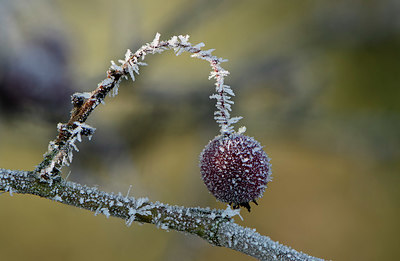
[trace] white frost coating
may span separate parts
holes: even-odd
[[[71,148],[72,148],[77,151],[79,151],[75,143],[77,141],[81,142],[82,140],[81,136],[83,134],[87,135],[90,140],[92,136],[96,129],[84,123],[81,123],[77,121],[76,120],[74,123],[76,126],[73,130],[67,129],[62,125],[61,129],[67,131],[71,134],[71,138],[67,141],[67,144],[70,149],[67,151],[69,151],[68,156],[69,162],[72,162],[72,152]]]
[[[128,63],[128,66],[127,66],[129,74],[130,74],[132,81],[135,81],[135,78],[132,66],[131,67],[130,63]]]
[[[215,51],[215,49],[211,49],[203,51],[202,51],[199,53],[203,56],[211,56],[213,51]]]
[[[160,39],[160,34],[157,32],[155,37],[151,44],[151,46],[155,47],[155,46],[159,45]]]
[[[53,197],[53,200],[58,202],[62,202],[63,201],[61,197],[59,195],[55,195],[57,196]]]
[[[79,97],[85,99],[89,99],[91,97],[91,93],[89,92],[85,92],[81,93],[77,92],[73,94],[73,96],[79,98]]]
[[[114,82],[115,78],[113,77],[109,77],[111,78],[107,78],[102,81],[99,85],[105,86],[109,86],[110,85]]]
[[[133,55],[133,54],[131,50],[129,49],[127,49],[127,52],[125,54],[125,61],[123,62],[128,62],[130,58],[131,59]]]
[[[160,203],[147,202],[146,198],[136,200],[131,197],[126,204],[122,204],[121,208],[110,208],[111,202],[114,202],[116,206],[120,200],[125,199],[121,194],[117,195],[108,193],[101,191],[96,188],[91,188],[72,182],[62,182],[59,186],[55,186],[44,184],[49,189],[39,196],[50,199],[57,198],[57,196],[62,194],[65,199],[62,203],[84,208],[99,214],[114,216],[126,219],[129,226],[135,219],[140,222],[152,223],[157,225],[163,229],[171,229],[181,231],[188,233],[195,233],[210,242],[210,238],[214,244],[221,246],[230,247],[241,252],[255,257],[261,260],[285,260],[289,261],[321,260],[296,251],[290,248],[273,241],[268,237],[258,234],[254,229],[244,228],[238,225],[231,220],[223,220],[222,215],[223,212],[230,214],[232,210],[227,210],[223,211],[197,208],[188,208],[176,206],[170,206],[166,204]],[[32,173],[27,171],[13,171],[0,169],[0,191],[14,191],[14,193],[34,194],[39,192],[36,188],[36,181],[32,179]],[[152,214],[145,219],[141,219],[135,206],[142,206],[139,208],[152,208]],[[197,228],[203,229],[210,226],[214,228],[219,227],[211,232],[207,229],[201,231],[206,233],[197,234]],[[91,204],[81,204],[82,201],[87,202]]]
[[[294,250],[289,247],[283,245],[273,241],[269,237],[261,235],[254,230],[249,228],[244,228],[234,223],[225,222],[221,224],[218,233],[219,242],[222,246],[229,247],[233,249],[262,260],[295,260],[299,261],[322,260]]]
[[[168,41],[169,45],[174,46],[178,45],[179,44],[178,37],[176,36],[174,36]]]
[[[209,62],[212,68],[209,79],[215,78],[216,82],[215,86],[216,94],[209,97],[217,100],[216,106],[218,114],[214,118],[221,128],[220,133],[230,133],[234,132],[232,125],[239,121],[243,117],[237,117],[231,118],[229,112],[233,103],[230,99],[235,94],[229,86],[224,84],[224,78],[229,75],[229,72],[221,67],[220,64],[228,60],[211,55],[215,49],[202,50],[200,49],[206,45],[203,42],[193,45],[189,42],[189,35],[172,36],[168,41],[160,41],[160,34],[156,33],[155,37],[152,42],[144,45],[134,53],[129,49],[127,50],[124,60],[117,60],[122,64],[118,65],[111,61],[111,69],[121,72],[123,77],[127,78],[128,74],[133,81],[135,80],[135,73],[139,75],[139,66],[146,65],[137,61],[141,58],[143,60],[147,54],[161,53],[165,50],[173,49],[177,57],[185,51],[193,54],[190,56],[205,60]]]
[[[130,184],[127,192],[126,197],[129,197],[129,194],[132,188],[132,184],[131,186]]]
[[[142,198],[138,198],[136,201],[136,204],[135,204],[137,208],[139,208],[143,206],[143,204],[148,202],[149,201],[147,197],[140,197]]]
[[[119,87],[121,80],[121,78],[119,78],[119,80],[117,82],[116,81],[112,90],[112,93],[110,93],[111,98],[112,97],[116,97],[114,96],[118,95]],[[91,137],[88,138],[91,139]]]
[[[133,221],[135,220],[135,216],[137,212],[137,210],[133,208],[129,208],[129,209],[128,213],[129,217],[125,222],[128,227],[132,225]]]
[[[150,205],[146,205],[141,207],[137,210],[137,214],[144,216],[151,215],[151,211],[150,211],[153,207]]]
[[[159,227],[158,225],[158,227],[164,230],[169,230],[169,226],[167,224],[161,223]]]
[[[181,47],[182,48],[178,48],[175,50],[176,56],[178,56],[184,52],[185,50],[185,48]]]
[[[188,41],[190,36],[188,35],[182,36],[184,35],[179,35],[178,37],[181,42],[182,45],[191,45]]]
[[[62,165],[68,165],[72,162],[73,156],[72,150],[79,151],[79,150],[75,143],[77,141],[82,142],[82,135],[86,135],[90,140],[96,129],[84,123],[76,122],[73,123],[75,127],[72,129],[68,128],[67,125],[60,123],[57,124],[57,128],[59,132],[67,132],[70,134],[70,138],[65,142],[64,152],[62,149],[57,155],[62,155],[61,157],[57,157],[51,161],[47,167],[41,170],[41,173],[51,173],[55,167],[57,158],[61,158]],[[51,152],[60,149],[60,145],[56,145],[55,141],[51,141],[48,147],[48,151]],[[74,96],[85,97],[87,93],[79,94],[79,93]]]
[[[227,205],[227,208],[222,212],[222,216],[223,218],[226,217],[231,218],[237,215],[242,219],[240,220],[243,220],[242,216],[240,214],[240,209],[233,209],[229,206],[231,205]]]
[[[133,207],[129,207],[128,214],[129,217],[125,222],[127,226],[131,226],[133,222],[134,220],[135,222],[135,216],[136,214],[143,215],[149,215],[152,213],[148,210],[152,208],[152,206],[150,205],[143,205],[148,202],[148,198],[146,197],[136,199],[132,197],[128,198],[130,199],[126,198],[124,198],[129,200],[126,202],[131,202],[133,203]]]
[[[101,213],[101,206],[99,206],[95,211],[94,216],[96,216]],[[92,194],[90,193],[92,192],[88,193],[88,194]]]
[[[206,45],[202,42],[198,44],[193,47],[194,48],[199,49],[199,50]]]
[[[134,72],[139,75],[139,68],[137,64],[135,63],[134,62],[131,66]]]
[[[238,131],[238,134],[242,134],[246,132],[246,127],[245,126],[241,126]],[[257,147],[259,151],[260,148]]]
[[[119,64],[111,61],[110,69],[107,73],[107,78],[100,82],[98,86],[103,86],[105,91],[114,96],[118,94],[118,90],[119,84],[122,78],[128,79],[128,75],[135,82],[135,74],[139,75],[139,67],[147,64],[138,61],[143,59],[149,54],[161,53],[167,50],[174,50],[177,56],[186,51],[191,53],[193,57],[205,60],[210,63],[211,68],[210,79],[215,78],[215,94],[209,98],[216,100],[216,111],[214,114],[214,118],[219,126],[221,134],[230,134],[234,133],[233,124],[237,123],[242,117],[231,117],[230,113],[233,102],[230,98],[235,95],[230,87],[224,83],[225,77],[229,75],[228,71],[221,67],[221,63],[227,61],[212,54],[215,49],[201,50],[205,45],[201,43],[193,45],[189,42],[189,35],[172,36],[168,41],[160,41],[160,33],[157,33],[153,41],[142,46],[134,53],[129,49],[126,51],[124,60],[118,60]],[[83,123],[75,122],[76,127],[72,130],[70,125],[65,124],[61,124],[59,131],[69,131],[71,135],[59,145],[52,143],[48,144],[50,148],[47,155],[51,155],[52,152],[57,152],[52,161],[40,170],[42,178],[49,173],[58,173],[61,167],[70,164],[73,158],[73,151],[79,151],[75,141],[81,142],[83,134],[87,135],[90,139],[95,129]],[[78,107],[82,99],[92,99],[91,109],[96,108],[100,103],[104,103],[104,99],[101,95],[97,96],[92,96],[98,92],[94,91],[93,93],[78,93],[74,94],[77,100],[73,99]]]
[[[110,217],[110,213],[108,208],[101,208],[100,211],[102,213],[108,218]]]
[[[123,68],[115,63],[112,59],[111,61],[111,65],[112,63],[111,68],[111,69],[122,72],[123,70]]]

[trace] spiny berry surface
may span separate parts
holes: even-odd
[[[207,144],[200,156],[200,167],[203,180],[209,191],[220,201],[230,203],[235,208],[242,206],[250,210],[249,202],[252,201],[257,204],[255,200],[263,195],[267,184],[271,179],[271,166],[267,155],[260,144],[253,138],[238,133],[234,133],[227,136],[220,135],[216,137]]]

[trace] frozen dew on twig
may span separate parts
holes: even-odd
[[[215,78],[216,94],[210,97],[217,100],[217,112],[215,119],[220,126],[221,130],[221,133],[229,134],[233,132],[233,128],[232,125],[242,118],[238,117],[230,118],[231,105],[233,104],[231,97],[235,95],[233,91],[228,85],[224,84],[224,78],[229,75],[229,72],[221,67],[220,64],[228,60],[211,55],[215,49],[201,50],[205,45],[203,42],[193,45],[189,41],[189,35],[172,36],[168,41],[160,41],[160,33],[157,33],[153,41],[144,45],[134,53],[129,49],[126,51],[124,60],[119,60],[120,64],[118,65],[112,60],[110,69],[122,74],[126,79],[129,75],[134,82],[135,76],[139,74],[139,66],[143,66],[147,64],[139,62],[140,57],[143,60],[147,54],[162,53],[164,50],[173,49],[177,57],[185,51],[193,54],[190,56],[205,60],[209,62],[212,68],[209,79]]]
[[[99,83],[97,89],[92,92],[80,93],[75,93],[72,97],[72,101],[74,108],[71,112],[71,120],[66,124],[62,124],[59,129],[59,139],[55,142],[51,143],[51,150],[47,155],[58,150],[62,153],[53,153],[53,158],[52,162],[43,163],[41,167],[42,172],[51,172],[55,168],[59,171],[63,165],[68,165],[72,160],[72,150],[79,151],[75,141],[82,141],[81,136],[82,132],[87,132],[89,139],[95,130],[83,124],[90,114],[98,105],[103,103],[107,94],[114,96],[118,94],[118,89],[121,79],[130,77],[134,82],[136,75],[139,75],[140,67],[148,64],[142,62],[148,54],[162,53],[166,50],[173,50],[178,55],[188,51],[192,57],[208,61],[212,69],[210,75],[209,79],[215,79],[215,94],[210,97],[216,100],[216,110],[214,118],[220,127],[220,132],[225,135],[230,135],[234,132],[233,125],[241,119],[241,117],[231,117],[230,113],[233,102],[230,98],[235,95],[230,87],[224,83],[224,79],[230,73],[219,65],[226,60],[213,55],[214,49],[201,50],[205,45],[203,42],[193,45],[189,42],[189,35],[172,36],[169,40],[165,41],[160,40],[160,35],[158,32],[152,41],[142,46],[135,53],[128,49],[123,60],[118,60],[118,63],[111,61],[111,65],[107,73],[107,77]],[[67,135],[61,134],[69,132]]]
[[[232,209],[230,205],[228,204],[226,209],[222,212],[222,217],[226,217],[231,218],[237,215],[238,216],[239,216],[242,221],[243,219],[243,218],[240,214],[240,209]]]

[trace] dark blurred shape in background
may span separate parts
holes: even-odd
[[[0,33],[1,37],[0,60],[0,106],[3,117],[15,117],[17,113],[23,113],[40,114],[43,119],[59,120],[64,113],[73,89],[69,68],[68,42],[60,29],[53,23],[36,23],[41,18],[34,16],[34,22],[31,16],[33,11],[30,7],[31,3],[24,3],[20,1],[3,1],[0,5]],[[44,7],[45,3],[39,1],[35,9]],[[55,12],[50,8],[49,12]]]
[[[71,93],[93,90],[104,77],[111,60],[121,59],[128,47],[133,51],[152,39],[157,31],[164,40],[176,34],[190,34],[192,43],[204,42],[207,48],[216,48],[214,54],[230,60],[224,66],[231,74],[226,80],[235,92],[233,116],[245,116],[238,126],[247,125],[247,133],[261,142],[272,159],[273,180],[260,203],[251,215],[243,213],[245,226],[255,227],[259,232],[312,255],[337,260],[394,260],[397,253],[400,211],[400,87],[400,0],[312,1],[213,1],[209,0],[133,1],[46,1],[1,0],[0,5],[0,167],[31,169],[42,160],[48,141],[55,136],[55,124],[68,118]],[[208,141],[219,133],[213,118],[214,102],[207,98],[213,91],[213,82],[207,80],[209,65],[184,55],[177,57],[171,52],[146,58],[147,66],[142,68],[135,82],[124,81],[116,98],[110,98],[94,112],[87,123],[97,128],[92,141],[79,144],[80,152],[75,154],[72,166],[64,171],[66,176],[71,169],[71,179],[111,191],[125,191],[132,184],[132,194],[168,203],[193,206],[226,208],[210,195],[201,180],[198,167],[198,155]],[[145,260],[221,260],[252,260],[232,251],[210,247],[200,240],[176,233],[166,233],[149,226],[126,228],[117,220],[104,220],[87,213],[33,198],[0,196],[0,229],[4,235],[0,241],[0,252],[6,260],[40,259],[74,260],[78,259],[123,260],[134,257]],[[43,259],[41,245],[47,245],[53,251]],[[40,240],[30,240],[25,234],[40,235]],[[16,215],[29,204],[29,212]],[[56,242],[52,238],[63,238]]]

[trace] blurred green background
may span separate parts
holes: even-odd
[[[261,142],[272,159],[273,179],[258,206],[249,213],[242,211],[243,220],[236,221],[293,248],[321,258],[340,260],[394,260],[399,246],[400,98],[400,2],[396,0],[314,1],[189,1],[181,0],[159,1],[43,1],[0,0],[0,168],[32,170],[40,161],[49,141],[56,136],[56,123],[67,121],[70,109],[69,96],[74,92],[92,91],[104,77],[111,60],[123,59],[127,47],[133,50],[152,40],[157,31],[163,40],[177,34],[190,34],[192,43],[204,42],[208,48],[216,48],[214,54],[230,60],[224,67],[232,73],[226,80],[236,93],[233,115],[245,117],[238,126],[247,125],[247,133]],[[206,62],[190,58],[186,53],[176,58],[172,51],[160,55],[147,57],[148,66],[143,68],[136,82],[124,81],[116,98],[110,98],[92,114],[87,123],[98,129],[91,142],[83,141],[71,167],[63,169],[64,177],[70,172],[69,179],[108,191],[125,193],[132,184],[131,196],[147,196],[150,200],[179,205],[224,208],[224,204],[216,201],[201,181],[198,165],[198,156],[206,143],[219,133],[213,118],[214,102],[208,99],[215,86],[207,78],[210,69]],[[4,260],[254,260],[244,255],[228,249],[213,247],[199,238],[172,231],[166,232],[151,225],[125,226],[122,220],[97,216],[89,212],[31,196],[2,194],[0,198],[0,258]]]

